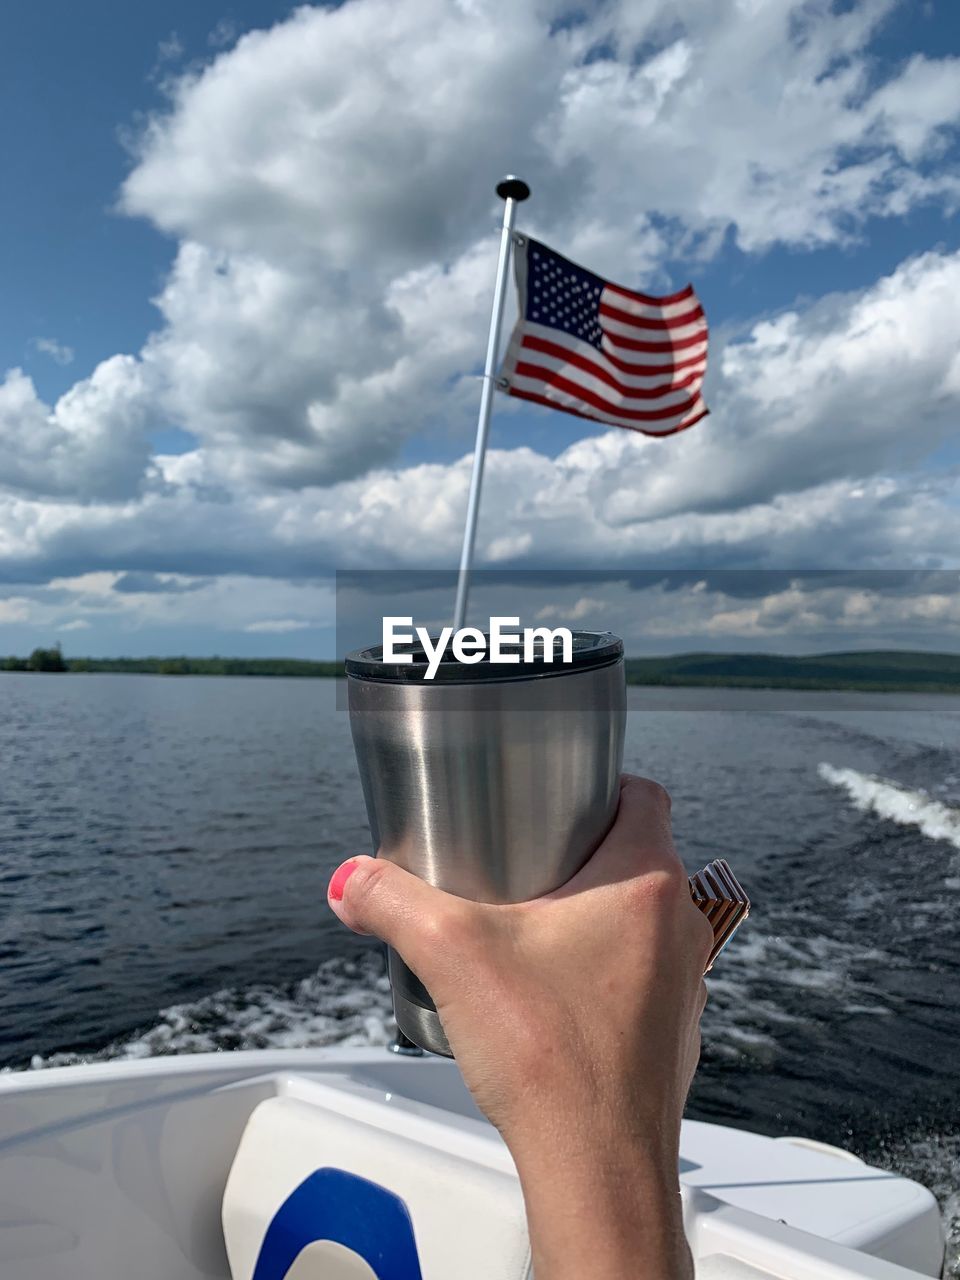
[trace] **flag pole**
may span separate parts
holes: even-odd
[[[505,201],[497,273],[484,369],[475,448],[458,578],[453,627],[456,631],[464,626],[468,597],[490,420],[492,410],[496,373],[516,206],[530,196],[530,188],[523,180],[513,175],[508,175],[497,184],[496,193]]]

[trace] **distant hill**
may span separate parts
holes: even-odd
[[[808,689],[854,689],[880,691],[960,692],[960,654],[952,654],[891,650],[845,652],[797,657],[773,654],[737,654],[693,653],[660,658],[630,658],[626,662],[628,683],[642,685],[703,686]]]
[[[960,693],[960,654],[894,650],[846,652],[797,657],[777,654],[693,653],[662,657],[626,659],[627,682],[634,685],[816,689],[858,689],[868,691],[919,691]],[[30,659],[0,658],[0,670],[64,669],[70,672],[322,678],[343,675],[343,663],[275,658],[192,658],[187,656],[107,659],[78,658],[64,659],[62,668],[38,665],[36,655],[49,653],[38,649]]]

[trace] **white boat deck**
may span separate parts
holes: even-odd
[[[278,1211],[316,1170],[337,1171],[401,1203],[412,1224],[423,1280],[523,1280],[530,1272],[522,1199],[512,1162],[497,1132],[479,1115],[453,1063],[438,1059],[403,1059],[379,1050],[339,1049],[243,1053],[111,1063],[0,1076],[0,1276],[7,1280],[226,1280],[329,1280],[382,1275],[340,1244],[310,1242],[294,1265],[265,1271],[264,1240]],[[936,1202],[923,1187],[820,1145],[777,1139],[689,1121],[683,1128],[680,1170],[688,1234],[701,1280],[759,1280],[899,1280],[940,1275],[944,1246]],[[385,1276],[418,1279],[415,1271],[387,1271]],[[229,1173],[230,1183],[222,1223],[221,1208]]]

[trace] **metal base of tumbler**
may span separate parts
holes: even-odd
[[[399,994],[396,990],[393,995],[394,1012],[398,1027],[405,1036],[423,1049],[431,1053],[449,1058],[453,1057],[447,1039],[436,1011],[429,1010]]]
[[[447,1057],[453,1056],[430,994],[414,972],[410,969],[396,952],[388,948],[388,968],[391,985],[395,1018],[399,1029],[402,1034],[428,1052]]]

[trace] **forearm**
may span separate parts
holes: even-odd
[[[572,1157],[519,1159],[518,1167],[525,1200],[536,1280],[663,1280],[693,1280],[692,1259],[684,1235],[676,1156],[659,1156],[622,1144],[605,1148],[597,1146]]]
[[[430,990],[466,1084],[481,1110],[502,1134],[516,1164],[525,1198],[536,1280],[693,1280],[692,1260],[684,1237],[678,1175],[681,1112],[699,1055],[699,1021],[706,993],[702,978],[714,942],[712,925],[692,901],[689,880],[670,840],[668,795],[654,783],[625,778],[616,822],[597,852],[562,890],[531,902],[498,906],[452,897],[384,859],[354,858],[335,873],[328,893],[331,906],[346,923],[393,946]]]

